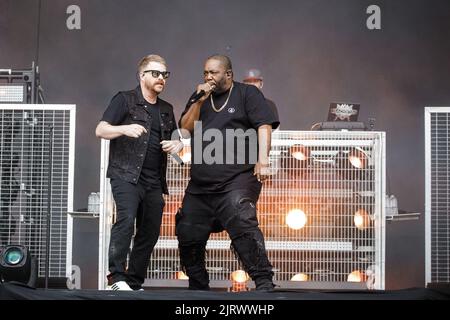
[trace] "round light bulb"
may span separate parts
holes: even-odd
[[[241,270],[235,270],[231,275],[231,280],[240,283],[244,283],[248,281],[249,277],[247,273],[245,271]]]
[[[370,223],[370,219],[368,214],[366,210],[362,209],[360,209],[354,213],[354,223],[357,228],[361,230],[363,230],[369,227]]]
[[[363,275],[360,270],[356,270],[352,272],[348,275],[347,281],[350,282],[362,282],[363,280]]]
[[[307,217],[305,213],[302,210],[298,209],[293,209],[287,214],[286,219],[286,223],[291,229],[298,230],[304,227],[307,222]]]
[[[297,273],[299,274],[295,274],[291,279],[291,281],[308,281],[309,278],[307,274],[303,273]]]

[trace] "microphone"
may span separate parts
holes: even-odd
[[[180,156],[176,153],[170,153],[170,154],[175,161],[180,165],[184,165],[184,163]],[[163,134],[164,140],[169,140],[171,139],[170,135],[170,131],[164,130]],[[177,129],[180,136],[181,137],[182,137],[181,132],[180,134],[179,129]]]
[[[180,156],[176,153],[170,153],[171,157],[180,165],[184,165],[184,163]]]
[[[201,90],[193,96],[189,101],[189,105],[191,105],[196,102],[206,94],[205,90]],[[214,90],[216,87],[216,85],[214,84],[209,84],[211,88],[211,90]]]
[[[206,92],[203,90],[201,90],[201,91],[195,94],[189,101],[190,104],[194,104],[196,102],[202,97],[204,96]]]

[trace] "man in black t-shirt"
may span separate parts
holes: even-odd
[[[264,84],[263,79],[263,77],[259,69],[251,69],[247,71],[243,80],[243,83],[256,86],[259,90],[262,90]],[[272,110],[275,115],[278,120],[279,116],[277,108],[275,103],[271,100],[266,97],[265,98],[267,103]]]
[[[178,153],[184,145],[178,140],[171,140],[171,134],[176,128],[172,105],[157,97],[164,89],[169,73],[164,59],[157,55],[148,55],[141,60],[138,67],[140,85],[133,90],[120,92],[114,96],[96,129],[96,137],[110,140],[109,164],[107,174],[111,181],[112,190],[117,210],[117,219],[112,228],[109,250],[109,271],[108,280],[113,290],[140,290],[145,279],[150,257],[159,235],[164,204],[162,193],[167,193],[166,177],[167,153]],[[136,231],[127,269],[126,262],[135,226]]]
[[[187,106],[180,119],[180,127],[194,135],[191,140],[192,155],[191,176],[181,208],[176,217],[176,232],[179,242],[180,259],[189,279],[189,289],[209,290],[209,277],[205,265],[205,249],[210,233],[226,230],[230,236],[233,249],[242,263],[245,270],[255,282],[257,290],[272,290],[274,286],[272,280],[273,274],[271,265],[267,257],[263,236],[258,226],[256,207],[262,184],[269,174],[269,156],[272,128],[276,128],[279,124],[278,120],[267,104],[261,92],[255,87],[233,81],[233,73],[230,59],[222,55],[215,55],[207,58],[204,69],[204,83],[197,86],[197,92],[192,95]]]

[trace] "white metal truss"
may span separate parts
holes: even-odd
[[[265,237],[269,259],[274,267],[276,285],[284,288],[318,288],[329,289],[348,288],[385,289],[385,133],[378,132],[274,131],[270,157],[272,177],[264,183],[257,207],[260,226]],[[166,202],[159,240],[152,255],[145,285],[152,286],[187,286],[186,282],[179,277],[181,269],[179,261],[178,244],[174,231],[174,217],[182,201],[189,178],[190,145],[186,145],[181,155],[188,165],[181,166],[170,158],[168,163],[167,178],[170,195],[165,198]],[[242,268],[232,252],[228,235],[223,232],[213,234],[207,244],[207,265],[212,287],[227,287],[230,283],[230,273]],[[108,239],[100,239],[102,255],[100,262],[99,287],[104,288],[106,284]],[[104,204],[100,217],[104,216],[101,232],[105,238],[114,213],[112,204]],[[107,155],[102,153],[102,168],[107,166]],[[102,170],[101,183],[109,184]],[[110,192],[102,197],[113,202]]]
[[[450,107],[425,107],[425,171],[426,175],[425,180],[425,233],[426,251],[425,258],[426,262],[425,271],[425,285],[436,283],[444,283],[448,284],[450,281],[450,168]]]
[[[65,278],[70,276],[72,268],[72,219],[67,213],[73,211],[74,150],[75,142],[75,105],[48,105],[0,104],[0,245],[13,244],[21,244],[27,246],[32,254],[38,261],[38,276],[42,278],[45,274],[46,242],[46,225],[49,175],[48,166],[51,158],[51,210],[49,266],[49,277]],[[49,145],[50,127],[53,133],[53,147],[50,159],[49,152]]]

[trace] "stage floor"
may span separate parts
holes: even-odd
[[[338,290],[332,291],[300,290],[277,290],[270,292],[261,292],[251,291],[234,293],[230,292],[212,291],[197,291],[165,289],[148,289],[144,291],[116,291],[48,289],[35,289],[13,283],[4,283],[0,285],[0,299],[3,300],[163,300],[167,301],[190,300],[222,300],[226,301],[247,300],[251,301],[260,300],[282,301],[293,300],[450,300],[450,287],[434,288],[415,288],[400,290],[374,291]]]

